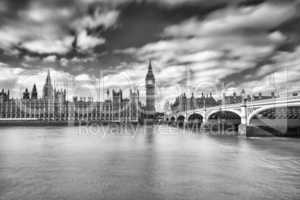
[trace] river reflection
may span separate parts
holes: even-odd
[[[260,199],[300,199],[300,150],[299,139],[279,138],[254,138],[250,139],[235,137],[212,137],[165,126],[154,126],[140,127],[136,126],[131,128],[107,127],[80,128],[76,127],[35,127],[1,128],[0,133],[0,199],[73,199],[126,199],[130,200],[155,199]]]

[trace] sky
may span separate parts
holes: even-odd
[[[0,0],[0,88],[10,89],[13,96],[17,98],[26,87],[31,90],[33,83],[37,84],[39,96],[45,81],[47,70],[50,70],[56,88],[68,88],[68,96],[91,96],[98,98],[99,87],[104,88],[99,98],[104,98],[106,88],[120,88],[126,90],[139,88],[142,95],[149,60],[151,59],[154,73],[156,77],[158,109],[162,108],[166,101],[171,101],[177,96],[184,92],[198,96],[203,92],[207,94],[211,92],[217,99],[223,92],[230,94],[235,91],[238,93],[244,88],[249,95],[264,92],[290,90],[298,90],[300,82],[300,0],[132,0]]]

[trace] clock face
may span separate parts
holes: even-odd
[[[150,85],[154,84],[153,80],[147,80],[147,84]]]

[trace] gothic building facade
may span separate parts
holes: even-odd
[[[10,98],[10,93],[9,89],[6,93],[3,88],[0,93],[0,103],[2,103],[9,100]]]
[[[34,85],[30,93],[26,87],[20,99],[16,99],[10,98],[10,94],[9,91],[5,92],[4,89],[0,92],[0,120],[21,120],[23,121],[30,120],[67,122],[72,121],[92,121],[115,122],[137,122],[141,120],[143,109],[143,107],[140,101],[139,91],[130,90],[129,97],[124,98],[122,89],[117,90],[113,89],[110,96],[110,91],[108,91],[107,98],[103,101],[95,101],[91,98],[84,98],[74,97],[72,102],[67,100],[67,90],[58,90],[52,86],[50,71],[48,71],[45,83],[42,90],[43,94],[39,99],[36,85]],[[154,109],[154,102],[151,100],[150,108]],[[151,95],[153,91],[151,90]]]

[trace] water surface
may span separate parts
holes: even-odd
[[[31,200],[41,199],[46,200],[51,199],[82,200],[97,199],[154,200],[167,199],[174,200],[205,199],[236,200],[245,199],[300,199],[300,140],[285,138],[253,138],[249,139],[234,137],[212,137],[201,134],[195,134],[177,129],[164,126],[147,127],[138,127],[134,129],[126,129],[126,132],[106,127],[99,128],[57,127],[13,127],[0,129],[0,200],[14,199]]]

